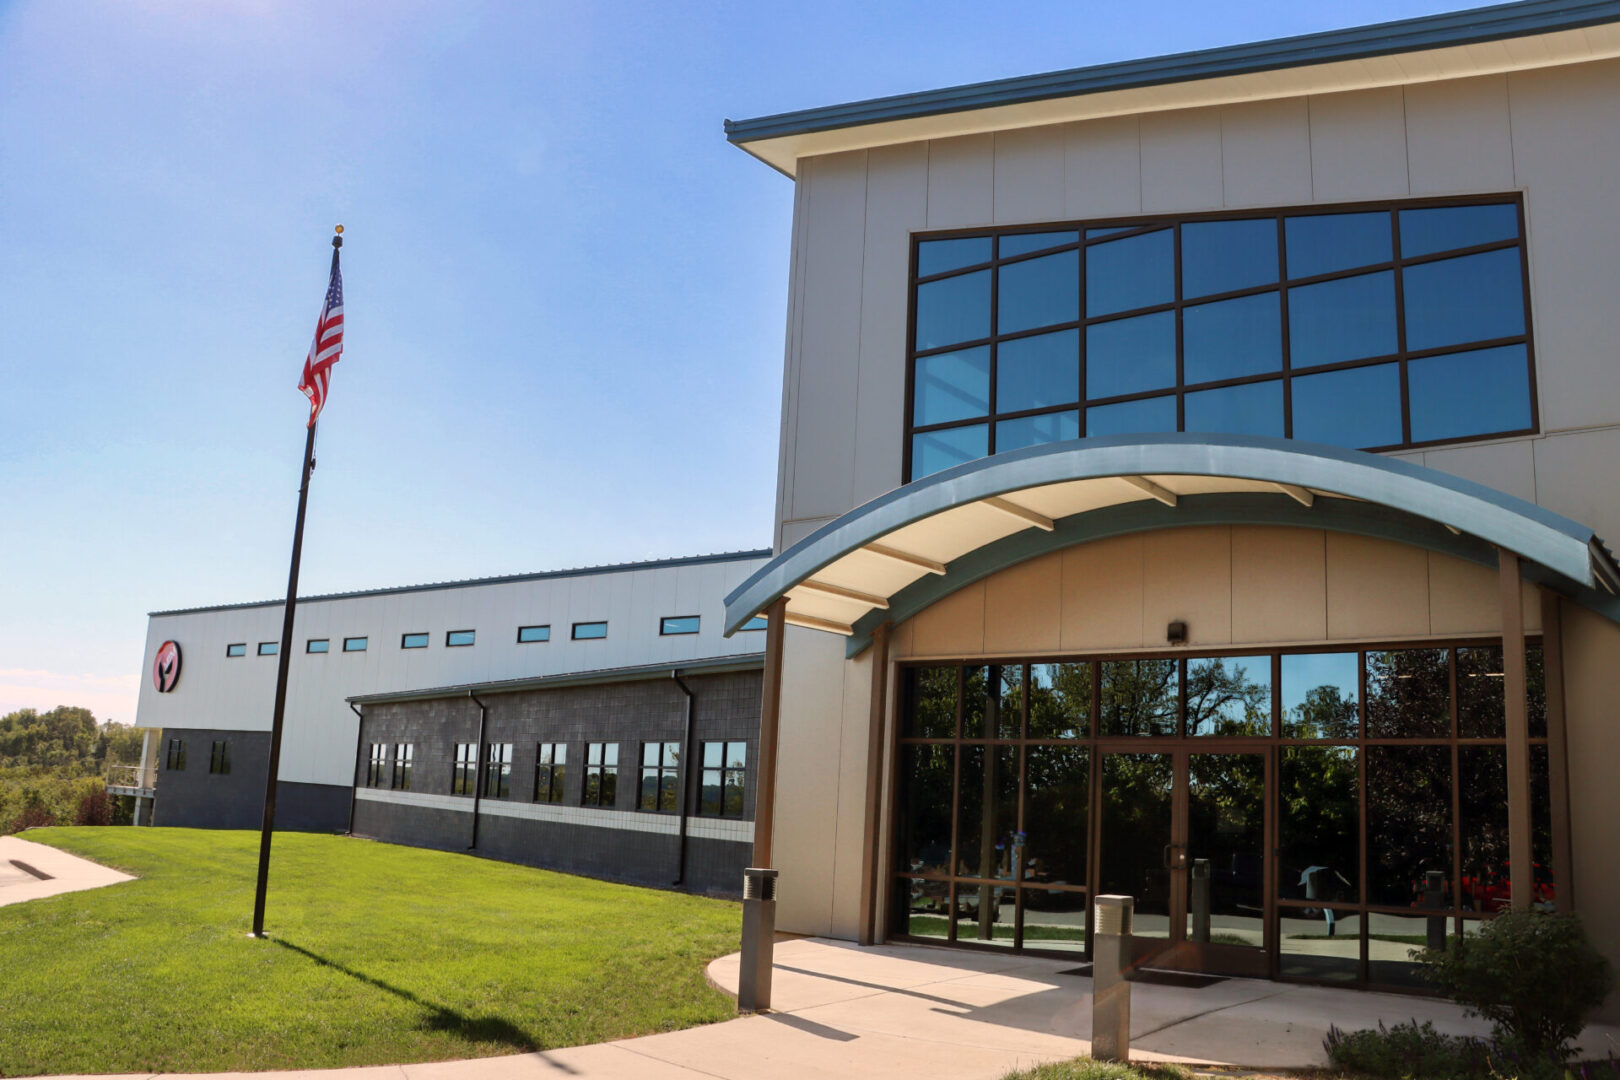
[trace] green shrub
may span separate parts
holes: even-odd
[[[1337,1068],[1393,1080],[1452,1080],[1491,1076],[1489,1051],[1480,1040],[1438,1033],[1431,1022],[1420,1024],[1414,1021],[1387,1027],[1381,1023],[1378,1028],[1346,1032],[1332,1026],[1323,1044],[1330,1061]]]
[[[1589,1013],[1600,1006],[1614,985],[1614,975],[1608,960],[1591,945],[1577,917],[1518,911],[1504,914],[1487,923],[1477,936],[1456,938],[1448,948],[1414,950],[1413,957],[1422,963],[1426,976],[1449,997],[1490,1022],[1504,1051],[1529,1061],[1565,1060]]]

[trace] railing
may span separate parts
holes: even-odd
[[[106,782],[109,788],[129,788],[145,790],[155,789],[158,768],[154,764],[144,768],[138,765],[108,764]]]

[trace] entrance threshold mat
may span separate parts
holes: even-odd
[[[1146,968],[1139,968],[1127,975],[1127,981],[1145,984],[1200,989],[1226,981],[1228,977],[1185,972]],[[1093,965],[1086,964],[1073,968],[1061,970],[1056,974],[1086,976],[1093,975]]]

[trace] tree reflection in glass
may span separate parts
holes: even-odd
[[[1388,651],[1371,651],[1366,654],[1367,738],[1442,738],[1450,735],[1450,685],[1449,650],[1441,648]]]
[[[1460,903],[1463,908],[1479,911],[1494,911],[1507,905],[1506,877],[1509,852],[1508,833],[1506,747],[1496,746],[1464,746],[1459,748],[1459,801],[1462,854]],[[1459,677],[1459,700],[1463,698],[1462,681]],[[1459,655],[1459,676],[1463,659]]]
[[[1021,665],[996,666],[998,665],[966,667],[963,674],[962,738],[1017,738],[1019,733],[1021,702]]]
[[[1279,861],[1276,880],[1279,897],[1354,903],[1359,901],[1359,773],[1356,747],[1346,746],[1298,746],[1282,748],[1280,760],[1279,799]]]
[[[1101,718],[1101,735],[1149,735],[1168,736],[1177,734],[1177,721],[1179,692],[1178,661],[1173,659],[1106,661],[1100,664]]]
[[[1194,753],[1188,758],[1187,834],[1189,863],[1195,874],[1199,871],[1198,860],[1207,860],[1210,883],[1208,893],[1213,943],[1263,947],[1263,899],[1265,796],[1265,758],[1256,753]],[[1188,880],[1189,933],[1197,928],[1193,882]]]
[[[1026,882],[1083,887],[1086,883],[1089,794],[1089,749],[1083,746],[1029,745],[1027,752],[1027,770],[1024,818],[1027,836],[1023,859],[1023,877]]]
[[[1367,851],[1369,903],[1383,905],[1409,905],[1421,899],[1426,871],[1442,871],[1450,893],[1452,816],[1450,747],[1444,746],[1372,746],[1367,748]]]
[[[1072,663],[1034,664],[1030,665],[1028,738],[1083,738],[1089,735],[1091,704],[1091,675],[1089,663]]]
[[[948,874],[950,869],[951,811],[954,782],[955,750],[950,745],[905,745],[901,750],[898,836],[900,858],[897,868],[916,873]]]
[[[1467,738],[1501,738],[1505,736],[1503,650],[1499,647],[1467,647],[1456,650],[1458,723],[1460,736]]]
[[[1271,660],[1269,656],[1218,658],[1188,659],[1185,694],[1188,735],[1217,735],[1234,736],[1271,734]]]
[[[909,707],[903,712],[906,722],[903,733],[908,736],[926,738],[953,738],[956,733],[956,706],[958,669],[954,667],[908,668],[906,683]]]
[[[955,871],[961,877],[994,879],[1007,882],[1006,886],[960,884],[957,890],[958,918],[972,924],[958,928],[958,937],[974,937],[983,941],[1005,938],[1005,944],[1012,944],[1011,930],[1019,780],[1017,747],[964,746],[962,752]],[[1007,928],[998,934],[995,928],[1002,918],[1004,904]]]
[[[1102,760],[1101,824],[1102,848],[1098,874],[1101,894],[1134,895],[1137,936],[1163,937],[1168,935],[1169,873],[1164,864],[1164,848],[1170,843],[1174,776],[1173,759],[1169,754],[1106,754]]]
[[[1282,733],[1285,738],[1308,739],[1354,739],[1359,737],[1359,717],[1357,707],[1359,696],[1359,655],[1352,652],[1324,654],[1286,654],[1281,657],[1281,685]]]

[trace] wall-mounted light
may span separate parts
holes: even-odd
[[[1173,621],[1168,624],[1167,631],[1167,640],[1169,644],[1176,645],[1186,644],[1187,638],[1187,624],[1182,621]]]

